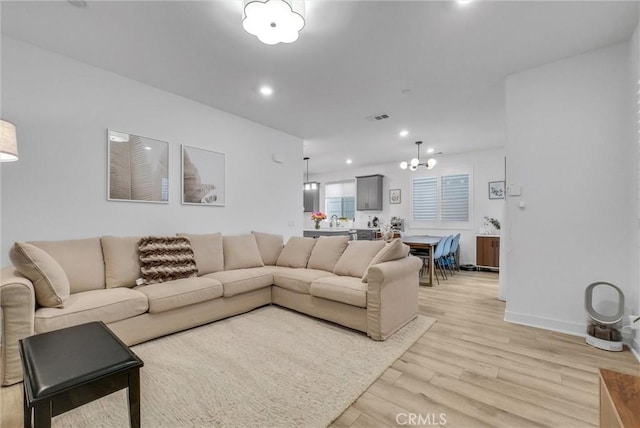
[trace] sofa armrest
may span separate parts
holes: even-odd
[[[0,380],[3,387],[22,381],[22,368],[18,348],[18,340],[34,334],[35,293],[32,283],[26,278],[17,273],[13,267],[7,267],[0,270],[0,304],[2,320],[0,333],[1,337],[0,354]]]
[[[367,333],[373,340],[385,340],[400,328],[417,316],[418,310],[419,273],[422,263],[417,257],[411,256],[406,258],[382,263],[370,267],[368,271],[367,310]]]

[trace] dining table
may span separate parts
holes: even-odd
[[[419,250],[427,253],[428,261],[428,268],[427,281],[423,281],[425,274],[420,280],[420,285],[433,286],[434,265],[434,261],[433,257],[435,248],[442,238],[441,236],[434,236],[416,235],[414,236],[407,236],[401,237],[401,241],[405,244],[409,246],[411,250]]]

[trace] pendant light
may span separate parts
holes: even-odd
[[[309,157],[304,157],[303,160],[306,161],[306,180],[304,183],[304,189],[305,191],[309,191],[318,189],[319,183],[317,182],[310,182],[309,179]]]
[[[420,161],[420,147],[423,141],[416,141],[415,143],[417,146],[417,158],[413,158],[410,162],[400,162],[400,169],[407,169],[408,166],[411,171],[416,171],[418,168],[418,166],[424,166],[430,170],[436,165],[437,161],[433,158],[429,158],[426,162],[422,163]]]

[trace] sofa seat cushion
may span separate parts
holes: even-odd
[[[319,278],[336,276],[334,274],[323,270],[311,269],[290,268],[288,269],[281,269],[274,272],[274,285],[296,292],[306,294],[310,294],[310,286],[313,281]]]
[[[364,308],[367,306],[367,284],[363,283],[360,278],[345,276],[335,276],[333,277],[326,277],[318,279],[312,282],[310,288],[310,294],[315,297],[318,297],[334,301]]]
[[[149,313],[158,313],[222,297],[223,293],[223,288],[222,283],[211,278],[199,277],[185,278],[166,282],[147,285],[136,287],[135,290],[139,291],[147,296],[149,304]]]
[[[203,276],[206,278],[212,278],[222,283],[223,287],[223,297],[231,297],[236,295],[246,293],[258,289],[271,286],[273,283],[273,278],[272,269],[265,267],[259,267],[255,268],[251,268],[234,270],[217,272]]]
[[[111,289],[93,290],[72,294],[67,301],[64,308],[40,308],[35,311],[34,323],[35,333],[40,333],[55,330],[93,321],[102,321],[106,324],[136,316],[145,313],[148,309],[148,301],[146,296],[142,293],[133,289],[120,287]]]

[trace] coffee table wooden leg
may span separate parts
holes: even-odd
[[[51,401],[45,401],[34,406],[34,428],[50,428],[52,415],[51,408]]]
[[[130,425],[131,428],[140,428],[140,390],[139,369],[135,369],[129,373],[128,390],[129,407]]]

